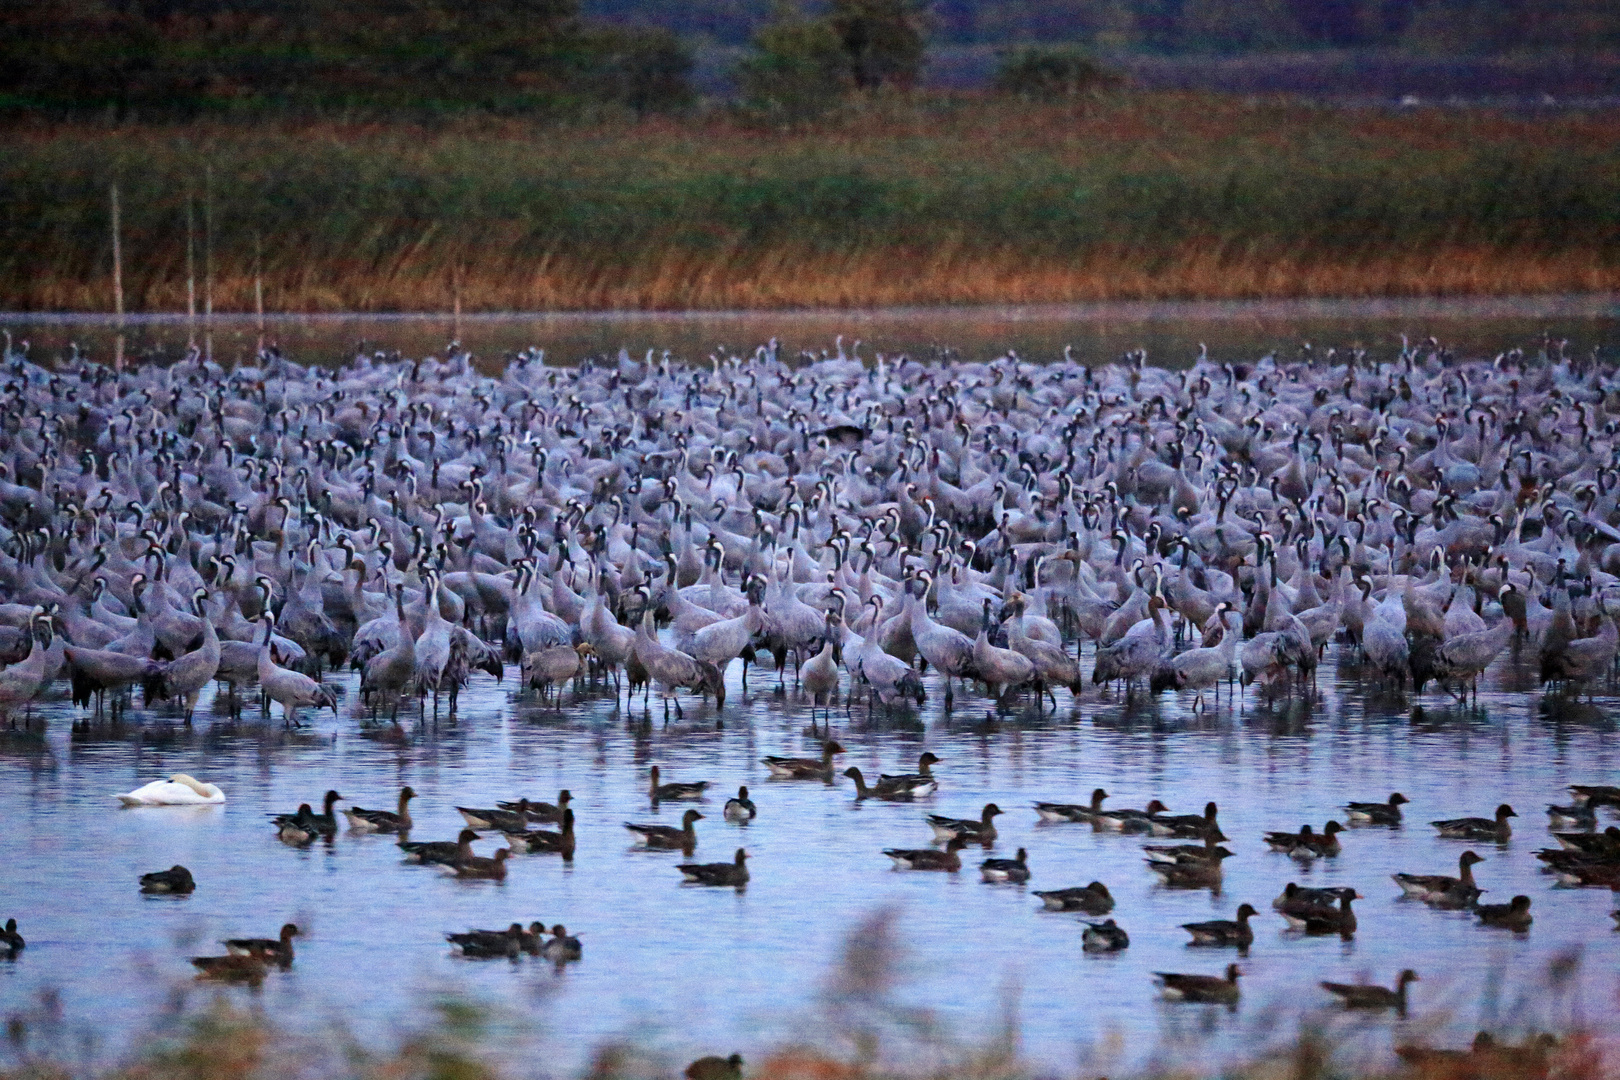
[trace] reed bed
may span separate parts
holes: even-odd
[[[187,199],[197,225],[192,256],[203,295],[205,194],[211,190],[214,309],[251,311],[259,275],[269,311],[492,310],[756,308],[1148,299],[1543,293],[1620,289],[1620,114],[1515,115],[1482,111],[1362,111],[1205,95],[1123,93],[1054,106],[941,96],[860,103],[808,129],[761,131],[729,113],[583,126],[466,119],[434,127],[326,122],[10,128],[0,160],[0,306],[17,310],[112,310],[109,188],[121,188],[126,308],[167,312],[185,308]]]

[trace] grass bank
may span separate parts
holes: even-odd
[[[35,310],[112,310],[109,185],[121,188],[126,306],[133,311],[185,309],[188,193],[196,221],[195,267],[202,290],[205,177],[211,171],[215,310],[251,310],[257,268],[269,311],[449,310],[458,295],[464,310],[755,308],[1154,299],[1542,293],[1620,289],[1620,113],[1515,115],[1423,109],[1394,113],[1205,95],[1126,93],[1055,106],[950,96],[865,104],[804,131],[756,131],[726,114],[584,127],[470,119],[441,126],[312,124],[14,127],[0,134],[0,307]]]

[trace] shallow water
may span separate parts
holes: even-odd
[[[445,314],[270,316],[262,328],[252,316],[216,316],[211,325],[171,315],[131,316],[123,326],[125,355],[179,358],[192,340],[224,364],[248,361],[263,341],[276,343],[301,363],[343,363],[361,341],[416,356],[439,350],[459,338],[487,371],[499,369],[504,353],[534,346],[545,347],[549,364],[572,364],[585,356],[669,349],[678,357],[699,360],[721,345],[743,352],[776,336],[787,351],[831,349],[835,335],[864,341],[862,354],[870,359],[878,351],[929,358],[944,344],[966,360],[990,359],[1011,347],[1030,360],[1056,360],[1068,344],[1088,363],[1110,362],[1129,350],[1144,348],[1155,365],[1189,366],[1204,342],[1216,357],[1254,359],[1271,349],[1290,355],[1306,340],[1320,350],[1361,346],[1377,354],[1394,353],[1404,333],[1416,340],[1432,334],[1464,356],[1491,355],[1516,346],[1534,349],[1545,331],[1569,339],[1573,354],[1620,344],[1620,295],[1497,298],[1316,300],[1233,302],[1131,302],[1073,305],[891,309],[864,311],[504,314],[468,316],[458,321]],[[119,329],[109,317],[0,313],[0,326],[33,343],[35,360],[56,359],[75,341],[103,362],[113,357]]]
[[[478,674],[455,723],[408,724],[403,740],[367,738],[351,705],[290,736],[252,710],[235,726],[201,707],[195,731],[137,710],[124,727],[71,734],[72,708],[52,701],[43,743],[13,736],[0,743],[0,816],[6,821],[0,914],[18,916],[30,945],[17,962],[0,965],[0,1011],[14,1013],[56,988],[69,1031],[94,1032],[104,1060],[165,1011],[169,988],[189,981],[186,960],[226,936],[271,934],[288,918],[306,928],[292,972],[273,975],[255,999],[276,1019],[315,1031],[337,1016],[377,1046],[423,1020],[422,1005],[438,992],[464,993],[533,1021],[549,1052],[541,1072],[576,1071],[604,1040],[627,1038],[673,1059],[827,1038],[814,1026],[831,966],[852,924],[890,906],[903,956],[897,1001],[933,1010],[941,1030],[964,1042],[990,1038],[1015,994],[1024,1054],[1050,1074],[1140,1066],[1154,1052],[1209,1065],[1290,1033],[1328,1005],[1318,979],[1391,981],[1403,966],[1419,970],[1410,1019],[1328,1017],[1373,1053],[1397,1032],[1463,1042],[1479,1027],[1564,1026],[1584,999],[1587,1019],[1609,1015],[1620,958],[1608,891],[1555,889],[1531,854],[1551,842],[1542,808],[1569,784],[1620,780],[1613,696],[1576,704],[1544,698],[1519,662],[1500,661],[1482,683],[1478,708],[1375,694],[1334,646],[1314,704],[1226,703],[1199,716],[1173,695],[1126,705],[1091,688],[1039,716],[1027,708],[985,726],[986,700],[960,692],[950,716],[931,676],[925,708],[891,718],[834,710],[833,731],[867,775],[912,764],[925,747],[942,758],[940,792],[914,804],[854,803],[852,785],[769,781],[763,754],[815,754],[807,702],[756,671],[745,694],[734,663],[720,731],[712,707],[688,702],[684,722],[665,727],[656,700],[648,727],[601,692],[554,712]],[[415,787],[416,839],[452,838],[462,823],[453,807],[572,789],[579,818],[579,854],[571,866],[548,856],[517,856],[505,885],[457,882],[434,869],[402,865],[390,837],[340,835],[334,844],[298,851],[280,844],[264,817],[336,788],[360,806],[390,807],[402,783]],[[1038,823],[1032,800],[1081,801],[1100,784],[1118,806],[1141,806],[1155,796],[1185,814],[1216,798],[1231,849],[1221,893],[1162,890],[1141,862],[1141,839]],[[1531,894],[1536,925],[1521,937],[1399,899],[1392,871],[1453,872],[1463,844],[1438,839],[1427,820],[1488,812],[1503,800],[1521,812],[1510,844],[1484,846],[1477,874],[1490,902]],[[623,820],[678,822],[685,804],[647,805],[647,768],[659,763],[667,780],[711,780],[697,858],[722,861],[743,844],[754,858],[746,891],[681,886],[677,854],[631,851]],[[892,872],[881,848],[927,845],[926,813],[972,816],[988,800],[1005,808],[996,855],[1027,847],[1035,879],[1026,887],[982,884],[972,848],[959,875]],[[1189,948],[1179,923],[1228,916],[1244,900],[1261,909],[1236,1011],[1158,1001],[1152,971],[1220,972],[1234,953]],[[441,932],[534,919],[564,922],[585,941],[585,960],[558,973],[539,960],[472,962],[452,957]],[[1405,828],[1350,830],[1343,855],[1306,869],[1264,849],[1259,833],[1337,817],[1346,799],[1381,799],[1396,789],[1411,797]],[[1351,943],[1286,934],[1269,903],[1288,880],[1358,887],[1360,931]],[[1108,884],[1133,943],[1121,956],[1082,954],[1080,917],[1042,912],[1032,892],[1095,880]],[[224,807],[120,810],[110,796],[179,770],[223,786]],[[141,898],[136,875],[178,862],[193,869],[200,886],[188,899]],[[747,828],[721,820],[723,798],[747,783],[761,813]],[[1547,966],[1572,948],[1585,952],[1576,982],[1559,994],[1546,990]]]

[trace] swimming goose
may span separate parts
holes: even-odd
[[[1170,863],[1146,859],[1146,863],[1150,871],[1158,876],[1163,886],[1178,889],[1219,889],[1222,882],[1222,868],[1220,860]]]
[[[552,927],[552,938],[544,943],[540,948],[540,956],[557,964],[580,960],[582,956],[582,944],[577,936],[570,936],[563,924],[557,924]]]
[[[1556,830],[1567,830],[1578,829],[1591,830],[1596,827],[1596,809],[1589,803],[1578,803],[1570,806],[1547,805],[1549,828]]]
[[[748,857],[745,849],[739,848],[732,863],[698,864],[681,864],[676,868],[683,874],[684,882],[710,886],[745,886],[750,876],[746,866]]]
[[[1143,810],[1121,808],[1097,811],[1091,815],[1092,822],[1098,829],[1131,833],[1151,832],[1151,818],[1168,810],[1163,803],[1154,798]]]
[[[767,756],[761,760],[769,769],[772,777],[776,779],[805,779],[830,781],[833,776],[832,760],[835,755],[845,753],[844,748],[837,742],[829,739],[823,745],[821,757],[816,759]]]
[[[26,941],[17,929],[17,922],[15,918],[8,918],[3,929],[0,933],[0,951],[4,952],[8,958],[13,958],[26,947]]]
[[[1378,985],[1358,984],[1344,984],[1324,981],[1319,984],[1341,1000],[1342,1004],[1347,1008],[1380,1010],[1394,1008],[1404,1015],[1407,1007],[1407,989],[1410,982],[1419,981],[1417,974],[1410,969],[1402,971],[1393,990]]]
[[[757,815],[757,808],[751,800],[746,786],[740,786],[737,795],[725,802],[723,815],[726,820],[744,824],[753,820]]]
[[[1129,945],[1129,937],[1126,931],[1120,927],[1111,918],[1099,923],[1087,922],[1086,927],[1082,934],[1082,947],[1084,952],[1115,952],[1125,950]]]
[[[319,814],[308,813],[308,805],[302,803],[299,811],[292,814],[271,815],[271,820],[279,830],[289,825],[311,832],[318,836],[328,838],[335,837],[337,830],[337,820],[333,808],[335,803],[343,798],[336,790],[327,790],[323,800],[324,811]]]
[[[1422,875],[1397,873],[1392,876],[1407,897],[1419,899],[1431,904],[1466,907],[1482,892],[1477,887],[1472,874],[1472,866],[1486,861],[1472,850],[1463,852],[1459,858],[1459,875],[1455,877],[1440,875]]]
[[[1568,789],[1572,794],[1576,802],[1594,807],[1607,806],[1620,810],[1620,786],[1600,785],[1569,785]]]
[[[405,862],[427,865],[452,865],[472,855],[471,845],[478,840],[478,834],[470,829],[462,829],[456,841],[410,841],[403,838],[398,845],[403,850]]]
[[[1364,823],[1380,825],[1400,825],[1402,821],[1402,812],[1399,808],[1410,800],[1397,792],[1391,794],[1387,802],[1349,802],[1345,808],[1352,823]]]
[[[1528,930],[1533,921],[1530,911],[1531,899],[1525,895],[1515,895],[1508,904],[1483,904],[1476,907],[1474,911],[1483,925],[1509,929],[1519,933]]]
[[[1331,857],[1340,854],[1341,846],[1337,837],[1343,830],[1337,821],[1329,821],[1321,833],[1315,833],[1309,824],[1304,825],[1298,833],[1280,832],[1267,832],[1263,838],[1273,851],[1308,860],[1318,857]]]
[[[1507,819],[1517,816],[1512,807],[1504,803],[1497,808],[1494,819],[1471,817],[1434,821],[1429,823],[1439,830],[1440,835],[1445,838],[1478,841],[1493,841],[1504,844],[1511,836],[1511,828]]]
[[[473,930],[461,933],[445,933],[446,940],[458,948],[463,956],[472,959],[507,959],[516,960],[525,948],[526,933],[521,923],[513,922],[505,931]],[[536,935],[544,932],[544,928],[536,923]]]
[[[729,1057],[707,1056],[693,1061],[684,1071],[684,1076],[689,1080],[741,1080],[743,1060],[740,1054],[733,1053]]]
[[[282,815],[274,820],[279,839],[283,842],[295,846],[304,846],[313,842],[319,835],[314,823],[315,816],[309,803],[301,803],[293,815]]]
[[[936,815],[929,815],[926,819],[938,841],[947,841],[959,835],[965,837],[970,841],[988,845],[996,839],[997,831],[993,823],[993,818],[1003,813],[994,803],[987,803],[983,808],[980,819],[957,819]]]
[[[1233,946],[1246,950],[1253,942],[1254,934],[1248,920],[1258,913],[1249,903],[1243,903],[1238,907],[1233,920],[1215,920],[1181,925],[1193,936],[1190,945],[1204,947],[1226,947]]]
[[[1025,848],[1018,848],[1014,859],[990,858],[981,863],[982,880],[989,883],[1023,883],[1029,881],[1030,873],[1027,863],[1027,853]]]
[[[1042,900],[1045,909],[1052,911],[1079,911],[1094,915],[1106,914],[1114,908],[1114,899],[1102,883],[1095,881],[1086,886],[1033,892]]]
[[[1338,934],[1348,941],[1357,930],[1358,922],[1351,905],[1361,895],[1350,889],[1340,889],[1339,894],[1339,903],[1337,907],[1295,901],[1282,906],[1278,911],[1293,930],[1301,930],[1308,935]]]
[[[531,830],[503,833],[513,852],[524,852],[532,854],[560,854],[565,862],[571,862],[576,850],[575,822],[574,813],[571,808],[564,810],[559,831]]]
[[[511,809],[488,809],[456,807],[469,828],[489,830],[520,831],[527,827],[529,821],[527,800],[519,800],[518,805]]]
[[[681,801],[697,800],[702,798],[706,789],[709,785],[709,781],[660,783],[660,768],[655,765],[651,767],[649,792],[651,800],[656,803],[662,800]]]
[[[1196,845],[1144,845],[1143,850],[1149,860],[1153,862],[1176,863],[1217,863],[1226,858],[1232,857],[1233,852],[1217,843],[1215,834],[1206,834],[1204,843]]]
[[[504,881],[507,875],[506,861],[511,853],[509,848],[497,849],[492,857],[482,857],[473,855],[458,859],[452,866],[447,867],[457,878],[472,880],[491,880]]]
[[[859,767],[852,766],[845,769],[842,775],[853,780],[856,788],[856,802],[871,798],[889,801],[913,801],[909,789],[885,789],[869,788]]]
[[[198,979],[226,982],[237,982],[258,987],[269,973],[265,961],[255,956],[231,953],[223,956],[190,958],[190,963],[198,969]]]
[[[1552,834],[1563,850],[1573,851],[1592,856],[1614,858],[1620,858],[1620,826],[1610,825],[1602,833],[1590,832],[1560,832]]]
[[[178,864],[167,870],[152,872],[140,875],[140,892],[150,894],[170,894],[183,895],[192,893],[195,889],[196,885],[191,872],[183,866]]]
[[[958,836],[951,839],[943,851],[936,849],[884,849],[883,854],[892,859],[894,870],[940,871],[955,872],[961,868],[960,850],[968,843],[965,838]]]
[[[219,804],[225,802],[225,795],[217,785],[201,783],[185,773],[175,773],[166,781],[154,781],[125,794],[116,796],[123,805],[128,807],[145,806],[163,806]]]
[[[400,792],[397,811],[369,810],[356,807],[343,810],[351,831],[366,833],[408,833],[413,825],[408,810],[408,801],[416,796],[414,789],[406,785]]]
[[[1212,1003],[1234,1005],[1239,998],[1238,980],[1241,974],[1237,964],[1229,964],[1223,977],[1196,974],[1154,973],[1161,985],[1163,995],[1166,999],[1200,1003]]]
[[[940,759],[930,752],[925,752],[919,756],[918,772],[913,774],[881,774],[873,786],[875,791],[886,791],[905,792],[909,797],[920,798],[933,794],[938,789],[938,781],[931,771],[931,765],[940,763]]]
[[[1348,894],[1354,897],[1355,890],[1342,887],[1308,888],[1300,886],[1293,882],[1288,882],[1283,892],[1272,901],[1272,907],[1279,912],[1292,905],[1298,905],[1310,907],[1326,907],[1338,902],[1342,896]]]
[[[1147,815],[1148,828],[1154,836],[1194,839],[1200,839],[1213,834],[1219,839],[1226,839],[1220,833],[1217,820],[1218,808],[1216,802],[1207,802],[1203,815],[1169,815],[1162,812]]]
[[[292,923],[285,923],[281,929],[278,938],[257,938],[227,939],[222,942],[230,953],[251,956],[265,963],[274,963],[284,968],[290,966],[294,958],[292,939],[300,933],[298,927]]]
[[[526,815],[529,822],[543,824],[560,822],[564,811],[573,798],[569,789],[564,789],[559,792],[556,804],[535,800],[524,799],[504,801],[497,801],[496,806],[500,810],[516,812],[521,809]]]
[[[1093,821],[1102,811],[1102,803],[1109,796],[1105,790],[1099,787],[1093,790],[1089,805],[1066,804],[1045,802],[1038,802],[1033,805],[1044,822],[1076,822]]]
[[[679,850],[690,856],[698,843],[693,824],[705,816],[695,809],[689,809],[684,813],[681,828],[659,824],[642,824],[624,823],[624,827],[637,835],[637,846],[650,849]]]

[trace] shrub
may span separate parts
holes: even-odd
[[[1072,50],[1048,48],[1029,48],[1005,57],[997,70],[994,86],[999,92],[1040,99],[1054,99],[1118,87],[1123,84],[1123,77],[1107,70],[1086,54]]]

